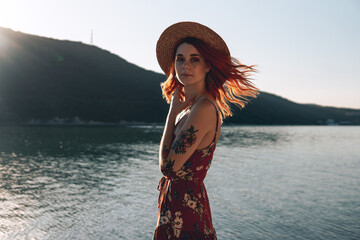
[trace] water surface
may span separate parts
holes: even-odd
[[[149,126],[139,127],[9,127],[1,126],[0,134],[0,239],[151,239],[156,222],[158,192],[156,188],[161,175],[157,165],[157,154],[162,128]],[[236,127],[223,127],[212,165],[205,180],[210,200],[214,226],[220,239],[360,239],[360,234],[360,135],[360,127],[339,126],[267,127],[254,126]]]

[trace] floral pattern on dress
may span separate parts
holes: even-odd
[[[159,183],[158,190],[160,191],[158,204],[159,210],[157,226],[155,230],[153,240],[176,239],[198,239],[217,240],[216,232],[212,224],[211,212],[209,202],[204,183],[203,182],[211,163],[216,146],[216,133],[213,142],[207,147],[203,149],[197,149],[177,172],[172,172],[164,176]],[[187,142],[193,141],[191,130]],[[179,145],[178,150],[182,151],[182,146]]]
[[[181,216],[181,212],[176,212],[175,215],[174,224],[171,226],[173,226],[174,234],[175,237],[179,238],[180,236],[181,231],[183,223],[183,219],[179,216]]]
[[[159,198],[159,213],[158,222],[153,239],[217,239],[215,230],[212,224],[210,207],[208,198],[203,181],[210,166],[213,155],[214,147],[195,151],[178,172],[174,172],[169,176],[163,177],[159,184],[160,195]]]
[[[183,201],[184,205],[192,209],[193,210],[198,214],[199,214],[201,220],[203,211],[203,206],[199,200],[199,199],[194,196],[190,193],[185,193]]]

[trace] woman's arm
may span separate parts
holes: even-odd
[[[159,154],[159,165],[162,172],[161,166],[164,165],[164,160],[167,156],[169,151],[170,146],[171,147],[174,137],[174,131],[176,116],[178,115],[176,115],[170,111],[169,110],[164,128],[163,134],[160,145]]]
[[[176,118],[179,113],[193,103],[188,99],[183,102],[180,101],[180,91],[178,87],[174,92],[173,95],[170,105],[170,106],[166,121],[164,128],[163,134],[160,145],[159,154],[159,165],[160,169],[162,172],[166,171],[164,167],[165,166],[170,163],[165,161],[170,149],[174,139],[174,131]],[[166,174],[167,175],[171,173]]]
[[[166,176],[168,176],[177,171],[182,167],[185,162],[193,153],[202,141],[205,135],[215,127],[216,123],[216,111],[213,105],[207,101],[202,101],[194,105],[194,106],[181,129],[179,129],[179,133],[174,140],[174,128],[176,115],[169,111],[166,124],[164,130],[164,132],[160,147],[159,158],[160,171]]]

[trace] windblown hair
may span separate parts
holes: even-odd
[[[183,43],[187,43],[193,45],[205,59],[210,66],[210,70],[207,74],[206,79],[206,91],[215,99],[220,111],[221,111],[222,119],[232,115],[230,104],[232,103],[243,109],[248,102],[250,97],[256,98],[259,93],[258,90],[251,82],[249,78],[250,74],[256,71],[253,65],[249,66],[241,64],[237,59],[222,54],[217,51],[204,42],[196,38],[186,38],[178,44],[178,46]],[[177,87],[181,87],[183,85],[176,79],[175,66],[175,58],[171,66],[170,73],[166,81],[161,84],[163,96],[169,104],[173,93]],[[175,47],[173,56],[175,56],[177,47]]]

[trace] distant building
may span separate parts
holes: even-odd
[[[332,119],[327,119],[325,122],[326,125],[339,125]]]

